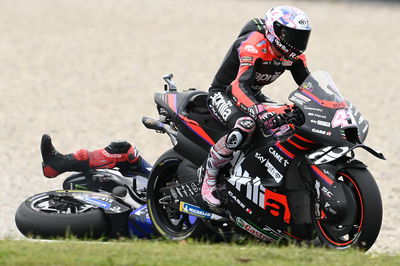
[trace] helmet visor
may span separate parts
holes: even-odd
[[[305,30],[293,29],[275,21],[274,24],[274,29],[275,33],[278,37],[282,43],[288,46],[288,48],[294,49],[301,53],[305,51],[307,46],[311,30]]]

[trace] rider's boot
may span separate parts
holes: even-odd
[[[201,192],[203,200],[212,208],[215,208],[221,205],[221,201],[213,194],[217,189],[217,180],[219,172],[224,166],[228,164],[232,157],[233,150],[230,149],[225,146],[226,138],[228,136],[223,136],[212,148],[211,146],[210,152],[204,166],[200,171],[200,174],[204,176],[202,182]]]
[[[41,151],[43,160],[42,165],[43,173],[46,177],[51,178],[58,176],[58,175],[67,171],[86,171],[90,169],[109,168],[114,168],[118,163],[132,165],[134,168],[142,158],[141,158],[136,148],[131,145],[127,142],[113,142],[108,146],[106,148],[97,150],[90,152],[86,150],[82,149],[74,153],[66,154],[62,154],[56,150],[52,144],[50,136],[46,134],[42,136],[41,147]],[[146,162],[142,162],[142,164],[147,164]]]

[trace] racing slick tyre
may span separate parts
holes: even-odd
[[[351,210],[347,210],[346,215],[352,215],[353,224],[345,224],[343,225],[330,223],[322,219],[314,220],[317,233],[319,238],[324,244],[338,249],[342,249],[354,246],[366,251],[375,243],[380,231],[382,220],[382,202],[379,189],[371,173],[366,168],[346,168],[337,172],[336,176],[336,180],[342,184],[346,189],[347,193],[346,197],[352,199],[355,203]]]
[[[95,206],[88,205],[78,202],[63,200],[62,193],[57,198],[57,192],[52,191],[38,194],[31,197],[23,202],[16,211],[15,220],[17,227],[22,234],[28,237],[50,238],[74,236],[80,238],[99,238],[108,235],[111,228],[109,220],[102,210]]]

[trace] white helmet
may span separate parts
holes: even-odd
[[[307,15],[301,10],[297,8],[289,6],[281,6],[270,9],[267,13],[265,18],[266,28],[266,35],[268,39],[286,58],[294,60],[305,51],[309,38],[311,30],[311,26]]]

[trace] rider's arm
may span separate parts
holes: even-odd
[[[310,73],[307,67],[306,57],[303,53],[297,60],[293,62],[293,64],[291,68],[291,72],[294,79],[296,83],[300,86]]]
[[[257,104],[258,102],[251,87],[254,83],[255,69],[255,64],[257,60],[260,56],[260,52],[255,45],[252,45],[252,38],[258,33],[251,33],[246,41],[242,42],[238,49],[238,54],[240,62],[238,73],[234,81],[231,83],[230,90],[233,100],[239,108],[243,109],[246,112],[248,112],[248,108]]]

